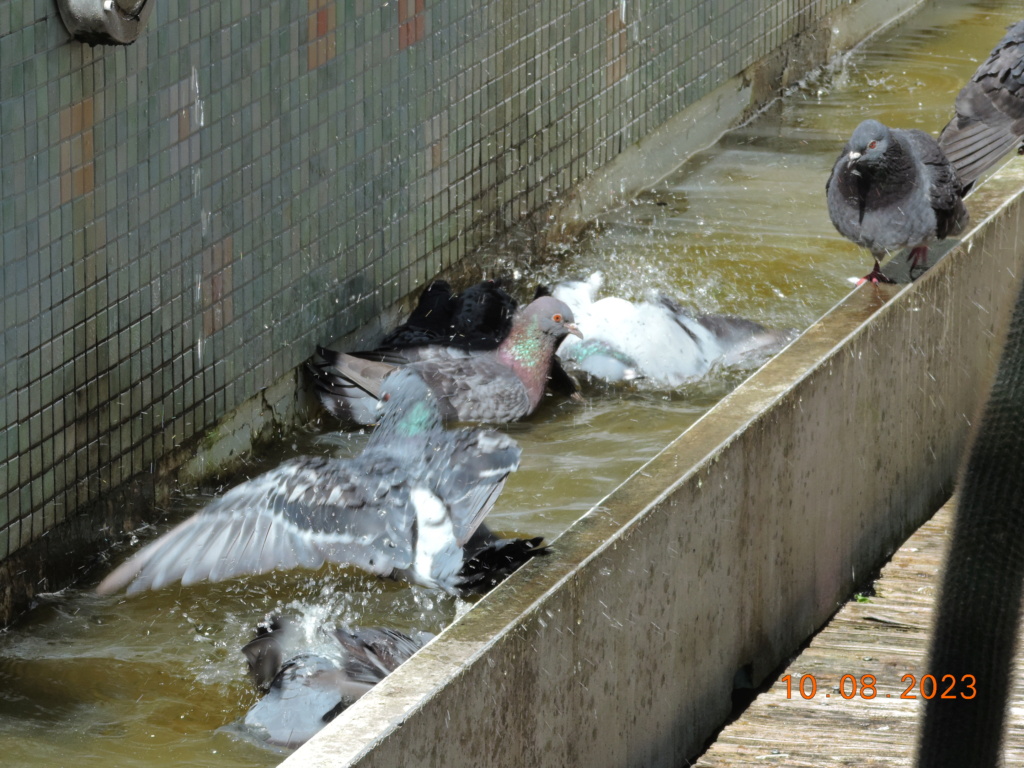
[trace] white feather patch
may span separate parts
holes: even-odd
[[[448,586],[446,582],[452,578],[453,560],[455,574],[461,566],[461,554],[447,507],[441,499],[429,490],[417,486],[410,492],[410,499],[416,512],[418,533],[413,568],[421,583]]]

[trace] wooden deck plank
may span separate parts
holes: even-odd
[[[844,606],[768,690],[760,695],[737,721],[724,728],[710,748],[692,764],[698,768],[780,765],[795,768],[854,766],[861,768],[893,768],[913,765],[921,707],[920,682],[925,664],[933,610],[939,584],[938,576],[951,536],[954,501],[949,502],[909,539],[882,571],[868,602],[851,602]],[[1024,656],[1023,647],[1018,652],[1013,688],[1013,702],[1004,747],[1005,765],[1024,765],[1024,683],[1019,672]],[[874,675],[878,693],[872,700],[860,697],[862,675]],[[805,699],[799,693],[799,681],[803,675],[813,675],[817,688],[815,696]],[[838,688],[842,675],[852,675],[857,685],[857,694],[845,699]],[[916,699],[900,698],[910,680],[902,681],[906,674],[914,675]],[[789,697],[783,678],[791,676]],[[850,695],[853,681],[847,679],[845,693]],[[810,691],[810,677],[805,682],[805,693]]]

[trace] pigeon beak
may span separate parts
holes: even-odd
[[[862,153],[856,151],[852,151],[848,154],[847,165],[848,167],[856,164],[856,162],[862,157]]]
[[[584,338],[583,334],[578,328],[575,323],[569,323],[564,326],[566,330],[570,333],[582,339]]]

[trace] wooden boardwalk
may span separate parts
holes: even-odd
[[[921,704],[921,677],[924,672],[933,608],[939,587],[938,574],[952,531],[953,505],[951,501],[915,533],[894,556],[875,585],[876,594],[866,602],[849,602],[812,641],[768,691],[760,695],[738,720],[723,729],[714,743],[693,765],[702,768],[779,765],[794,768],[829,766],[857,766],[861,768],[887,768],[913,765]],[[1024,765],[1024,684],[1020,670],[1024,655],[1018,647],[1012,711],[1004,752],[1005,766]],[[875,698],[861,697],[865,674],[875,676]],[[917,699],[900,698],[909,685]],[[805,699],[800,692],[801,678],[804,686]]]

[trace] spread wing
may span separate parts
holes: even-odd
[[[240,485],[139,551],[105,578],[96,590],[104,595],[125,588],[130,592],[159,588],[178,581],[185,585],[205,580],[215,581],[277,569],[316,568],[327,562],[352,565],[381,576],[412,565],[414,509],[409,496],[415,481],[390,456],[364,455],[356,459],[298,458]]]
[[[995,164],[1015,146],[1019,148],[1024,137],[1024,20],[1010,27],[1008,32],[958,94],[955,105],[956,115],[944,128],[938,141],[946,155],[957,170],[963,183],[968,186]]]

